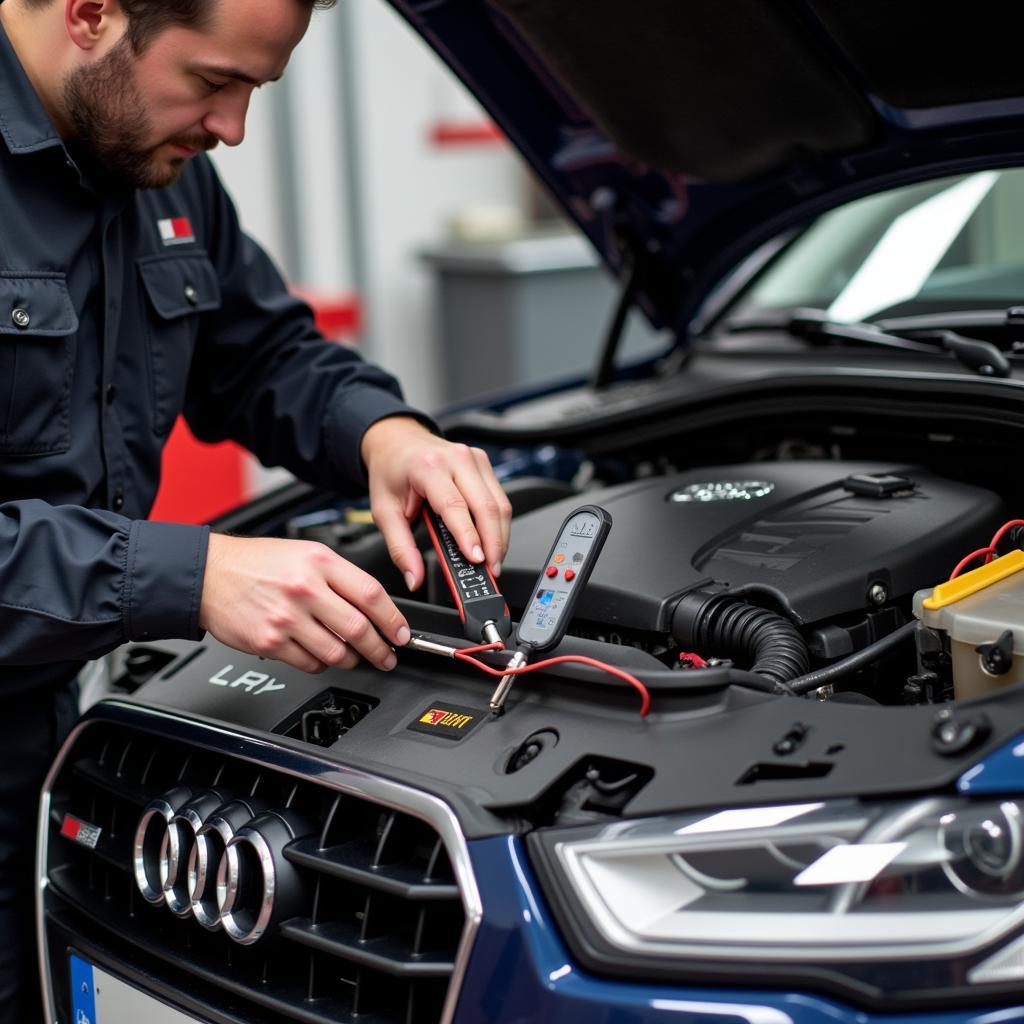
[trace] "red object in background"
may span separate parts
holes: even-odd
[[[197,441],[180,416],[164,448],[161,486],[149,518],[153,520],[184,523],[203,523],[248,499],[247,454],[244,449],[230,442],[211,445]],[[298,289],[296,293],[313,308],[317,327],[328,339],[340,340],[358,333],[361,323],[361,310],[357,296]]]
[[[467,121],[437,120],[430,129],[429,138],[433,145],[443,147],[469,145],[490,145],[503,143],[506,137],[493,122],[487,120]]]
[[[241,503],[246,496],[245,450],[230,442],[209,445],[196,440],[180,416],[164,448],[161,486],[149,518],[153,520],[184,523],[203,523]]]
[[[362,325],[362,311],[358,296],[348,293],[331,293],[315,289],[295,288],[291,290],[313,309],[317,329],[327,338],[333,340],[349,339],[360,332]]]

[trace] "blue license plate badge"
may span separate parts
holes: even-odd
[[[70,977],[73,1024],[195,1024],[203,1024],[198,1019],[150,996],[73,953],[70,956]]]

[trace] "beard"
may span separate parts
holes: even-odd
[[[149,189],[166,187],[178,179],[186,163],[184,155],[161,159],[158,153],[160,147],[172,142],[200,151],[212,149],[219,140],[208,133],[177,136],[152,145],[153,128],[134,78],[134,53],[127,38],[122,38],[109,53],[94,65],[77,68],[64,79],[63,94],[65,112],[77,139],[84,144],[99,164],[119,183],[134,189]]]

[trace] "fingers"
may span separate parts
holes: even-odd
[[[274,656],[275,660],[283,662],[304,672],[315,674],[323,672],[327,665],[312,655],[309,651],[293,640],[282,641]]]
[[[286,662],[306,672],[320,672],[326,667],[352,668],[362,656],[384,671],[394,668],[397,660],[389,644],[404,646],[409,640],[408,624],[378,582],[324,545],[303,541],[266,538],[239,538],[211,535],[200,610],[201,626],[225,644],[249,653]]]
[[[358,653],[341,637],[318,621],[312,620],[297,636],[297,642],[325,667],[333,667],[346,670],[356,667],[360,660]]]
[[[495,476],[485,452],[458,444],[450,446],[451,460],[449,473],[432,473],[423,480],[425,494],[432,507],[444,520],[463,553],[475,564],[486,560],[493,574],[498,575],[507,548],[511,517],[511,506]]]
[[[389,497],[378,499],[372,502],[374,521],[384,538],[392,561],[402,573],[409,591],[414,591],[422,584],[425,572],[422,556],[415,542],[405,510]]]
[[[374,520],[385,536],[392,559],[403,573],[411,590],[419,586],[423,577],[423,563],[408,525],[417,513],[421,500],[425,498],[446,524],[463,554],[474,564],[486,561],[493,574],[498,575],[508,546],[512,508],[483,450],[459,443],[451,443],[428,432],[421,423],[399,416],[378,421],[365,431],[360,448],[368,471]]]
[[[275,660],[283,662],[308,673],[318,674],[331,667],[347,670],[355,667],[361,659],[343,641],[318,623],[314,623],[312,628],[301,633],[297,639],[282,640],[272,656]]]
[[[488,546],[488,535],[485,531],[485,549],[488,555],[488,563],[494,575],[500,575],[501,563],[504,559],[509,545],[512,515],[512,506],[494,472],[487,454],[480,448],[471,449],[484,485],[490,496],[488,507],[494,509],[498,537],[497,548],[493,550]]]
[[[407,622],[377,580],[354,565],[338,558],[325,577],[329,591],[312,609],[315,618],[353,650],[382,670],[389,671],[395,667],[397,659],[390,645],[405,646],[411,636]]]

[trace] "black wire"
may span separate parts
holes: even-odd
[[[648,688],[652,696],[656,693],[707,693],[725,689],[733,685],[768,693],[789,692],[767,676],[734,668],[730,665],[710,666],[705,668],[688,670],[670,669],[648,669],[631,665],[615,665],[636,678]],[[568,679],[621,686],[621,681],[593,666],[582,664],[566,664],[543,670]],[[480,657],[482,661],[492,654],[500,654],[504,652],[481,652]],[[557,651],[551,654],[557,657]]]
[[[916,619],[901,626],[886,636],[840,661],[789,681],[789,686],[795,695],[804,695],[822,686],[857,670],[886,653],[912,635],[916,629],[917,625]]]

